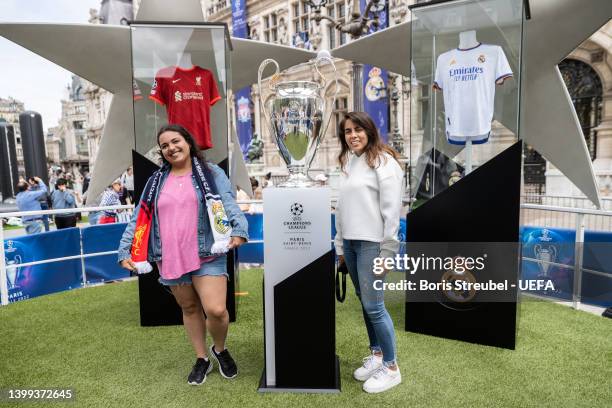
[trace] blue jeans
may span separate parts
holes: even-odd
[[[392,365],[396,363],[395,350],[396,346],[393,322],[384,304],[384,292],[380,290],[375,290],[373,284],[375,280],[382,280],[373,273],[373,260],[380,254],[380,243],[357,240],[343,240],[345,261],[357,295],[361,302],[364,319],[372,351],[382,351],[384,365]]]
[[[49,216],[47,215],[43,215],[42,218],[42,223],[43,221],[45,231],[47,232],[50,230],[49,223]],[[49,208],[47,202],[42,202],[40,203],[41,207],[41,210],[48,210]]]
[[[189,272],[175,279],[164,279],[160,277],[158,281],[165,286],[170,286],[192,284],[192,276],[224,276],[229,280],[229,276],[227,272],[227,255],[222,255],[208,262],[202,263],[199,269],[194,271]]]
[[[43,232],[43,224],[41,220],[42,219],[34,219],[36,220],[24,221],[23,220],[23,224],[28,235],[33,234],[37,234]]]

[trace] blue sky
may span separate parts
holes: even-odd
[[[70,72],[12,42],[0,36],[0,97],[4,98],[11,96],[25,103],[25,108],[39,112],[42,116],[45,132],[48,128],[56,125],[61,115],[61,100],[65,95],[65,89],[72,79]],[[81,23],[88,23],[90,8],[100,9],[101,0],[0,0],[0,23],[17,22]]]

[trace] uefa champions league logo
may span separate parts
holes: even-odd
[[[290,210],[291,214],[296,218],[302,215],[304,211],[303,205],[299,203],[296,202],[291,205]]]
[[[543,243],[539,244],[535,244],[533,248],[535,259],[539,260],[538,261],[538,266],[540,269],[542,278],[549,278],[549,269],[552,263],[556,262],[557,256],[557,248],[554,244],[550,242],[552,239],[549,235],[549,229],[542,229],[542,235],[537,239]]]
[[[19,247],[18,243],[12,240],[6,241],[5,254],[5,259],[7,279],[8,287],[9,291],[15,290],[19,288],[18,284],[21,273],[22,268],[15,266],[22,263],[24,257],[23,250]]]

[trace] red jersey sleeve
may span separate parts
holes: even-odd
[[[214,76],[211,71],[209,76],[209,80],[210,100],[210,106],[212,106],[222,98],[219,94],[217,86],[217,82],[214,77]]]
[[[152,100],[164,106],[167,103],[164,90],[165,90],[165,79],[160,75],[160,71],[157,72],[149,97]]]

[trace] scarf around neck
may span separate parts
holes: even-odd
[[[220,196],[217,191],[211,171],[205,164],[204,167],[198,158],[192,156],[192,170],[197,185],[202,193],[201,200],[207,209],[207,213],[213,234],[214,242],[211,248],[211,254],[221,254],[227,252],[232,230]],[[170,165],[164,164],[161,169],[157,170],[148,181],[141,196],[139,213],[137,217],[131,251],[132,260],[136,263],[147,263],[149,237],[155,209],[155,200],[158,195],[162,176],[170,171]]]

